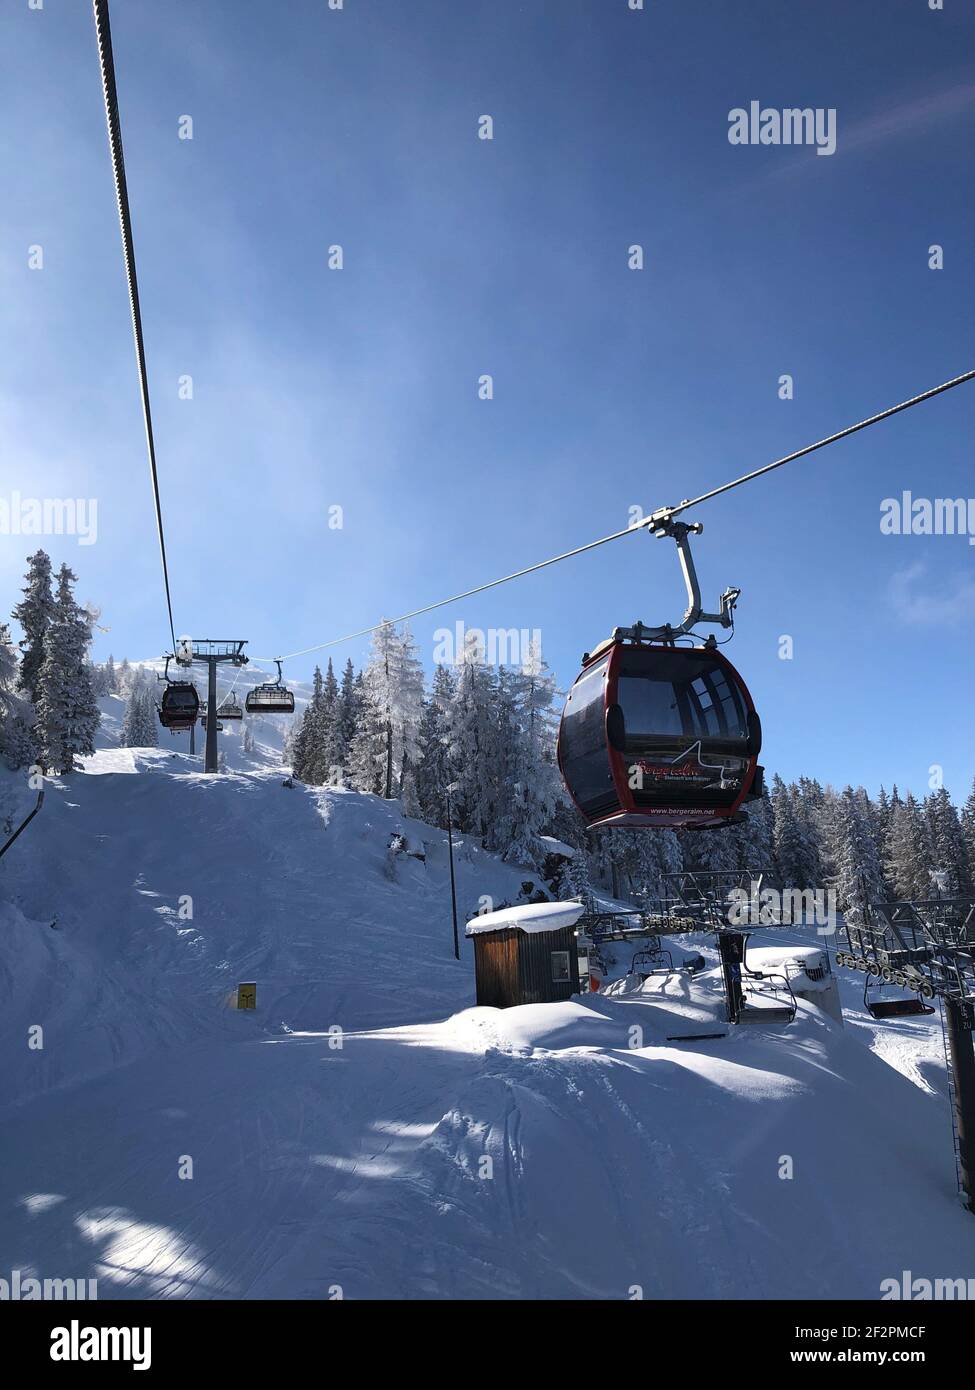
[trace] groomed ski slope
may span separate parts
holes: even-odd
[[[504,1011],[474,1009],[470,943],[452,960],[445,833],[402,818],[396,805],[353,793],[286,788],[276,767],[203,778],[198,762],[166,750],[100,752],[83,773],[50,784],[44,811],[0,865],[0,983],[4,1151],[0,1198],[0,1273],[17,1268],[44,1277],[97,1278],[99,1298],[124,1297],[473,1298],[649,1298],[878,1298],[883,1278],[975,1274],[974,1228],[955,1200],[949,1119],[933,1063],[912,1079],[873,1051],[863,1016],[842,1030],[808,1004],[790,1029],[743,1028],[713,1042],[667,1042],[668,1034],[723,1030],[716,975],[650,979],[642,990]],[[514,899],[527,874],[464,842],[457,853],[461,914],[476,909],[480,896]],[[259,1008],[251,1014],[227,1007],[236,983],[257,980]],[[391,877],[385,847],[402,830],[427,860],[398,856]],[[5,806],[28,797],[13,777],[3,783]],[[27,1029],[44,1025],[44,1051],[28,1050]],[[886,1037],[932,1039],[898,1024]],[[178,915],[185,894],[193,898],[192,920]]]

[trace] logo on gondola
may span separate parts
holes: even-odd
[[[648,777],[657,782],[700,782],[711,783],[719,778],[725,786],[733,785],[725,775],[724,764],[707,764],[700,758],[701,744],[699,740],[690,748],[673,760],[665,763],[653,762],[648,759],[640,759],[630,771],[637,773],[642,787],[642,778]]]

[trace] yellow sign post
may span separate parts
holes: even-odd
[[[251,983],[239,983],[237,989],[237,1009],[256,1009],[256,994],[257,986],[255,981]]]

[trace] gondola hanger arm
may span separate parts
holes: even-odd
[[[688,604],[679,625],[668,624],[651,628],[638,621],[632,628],[618,628],[614,630],[614,640],[627,639],[638,641],[671,641],[677,637],[686,635],[699,623],[713,623],[725,628],[733,627],[734,608],[741,591],[737,588],[730,587],[720,596],[718,613],[708,613],[703,610],[700,586],[688,538],[692,534],[702,534],[703,524],[676,521],[672,519],[675,509],[665,508],[653,514],[647,524],[650,532],[659,538],[668,537],[674,540],[678,549],[678,556],[687,592]]]

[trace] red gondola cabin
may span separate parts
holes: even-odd
[[[569,694],[561,720],[558,742],[558,764],[572,799],[589,824],[667,828],[711,828],[732,823],[744,801],[762,795],[762,771],[757,761],[761,746],[761,727],[751,696],[737,671],[714,645],[686,647],[609,639],[588,656]]]

